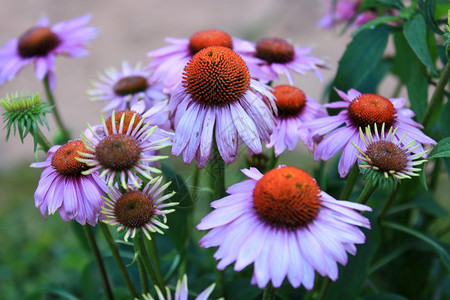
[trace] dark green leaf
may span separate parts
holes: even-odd
[[[447,137],[442,140],[438,142],[438,143],[433,149],[430,154],[429,153],[428,159],[432,159],[442,157],[450,157],[450,137]]]
[[[450,101],[448,101],[443,107],[442,112],[441,110],[440,123],[439,121],[440,127],[440,133],[442,137],[450,137],[450,117],[449,119],[450,113]]]
[[[450,255],[442,245],[431,237],[416,230],[402,225],[389,222],[384,222],[383,225],[390,228],[407,233],[414,236],[418,238],[427,244],[436,251],[445,267],[450,271]]]
[[[359,88],[359,90],[363,91],[367,93],[376,93],[378,86],[388,73],[391,71],[393,63],[392,60],[384,59],[382,59],[373,71],[366,78],[361,84]]]
[[[408,300],[408,298],[406,298],[400,295],[398,295],[387,293],[381,293],[383,294],[378,294],[374,295],[366,296],[363,297],[364,300]]]
[[[421,209],[427,213],[433,216],[440,217],[446,216],[448,213],[445,208],[440,205],[436,200],[434,197],[433,193],[429,192],[423,192],[417,196],[413,203],[415,204]]]
[[[372,226],[371,230],[362,229],[366,237],[366,242],[362,245],[357,245],[357,252],[355,256],[349,256],[349,260],[346,266],[339,266],[339,277],[337,281],[331,283],[325,298],[330,300],[339,299],[357,299],[357,297],[361,292],[365,284],[369,270],[370,264],[379,244],[379,229],[378,224],[375,218],[376,213],[372,213],[368,216]]]
[[[437,76],[437,72],[433,64],[427,44],[427,34],[426,25],[423,16],[417,13],[412,19],[405,23],[403,32],[407,41],[417,56],[422,62],[425,66],[429,68]]]
[[[348,46],[340,61],[336,76],[333,83],[333,86],[341,90],[346,91],[352,88],[358,89],[369,75],[377,66],[383,54],[386,47],[390,31],[390,27],[386,25],[381,25],[374,28],[363,31],[356,35]],[[329,101],[331,102],[339,99],[336,92],[332,90]]]
[[[396,50],[396,54],[394,60],[393,73],[400,77],[401,81],[406,85],[411,106],[413,110],[420,120],[422,118],[427,106],[428,88],[428,81],[425,67],[419,60],[402,34],[399,33],[394,35],[394,43]]]

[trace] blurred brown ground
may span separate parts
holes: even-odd
[[[40,0],[36,1],[14,0],[0,0],[0,47],[13,38],[17,37],[34,24],[43,15],[48,16],[52,24],[88,13],[92,15],[91,25],[98,26],[101,31],[100,36],[93,41],[89,57],[74,59],[59,57],[56,63],[56,72],[57,80],[55,96],[61,114],[74,136],[86,128],[86,123],[95,124],[100,122],[100,110],[103,104],[90,102],[85,92],[93,81],[98,81],[98,75],[110,67],[120,68],[122,61],[126,60],[134,65],[138,62],[147,63],[146,52],[167,45],[164,37],[188,37],[196,31],[206,29],[221,29],[233,36],[255,41],[263,37],[274,36],[289,39],[297,46],[313,46],[312,55],[326,58],[331,69],[322,71],[325,79],[322,84],[312,73],[296,78],[296,86],[302,89],[316,100],[320,100],[327,83],[332,79],[336,71],[338,61],[350,39],[348,34],[341,36],[337,30],[324,30],[316,27],[316,21],[321,16],[322,8],[319,1],[303,0],[232,0],[228,1],[206,0],[177,1],[147,0],[100,0],[96,1],[80,0]],[[5,142],[6,131],[2,126],[0,133],[0,170],[10,169],[18,163],[28,164],[34,161],[31,136],[22,145],[17,137],[11,136],[9,142]],[[13,92],[39,92],[45,100],[45,96],[42,84],[34,77],[33,68],[30,64],[22,70],[14,80],[6,83],[0,87],[0,97]],[[48,117],[51,128],[55,128],[52,116]],[[43,131],[49,137],[54,133],[54,129],[50,133]]]

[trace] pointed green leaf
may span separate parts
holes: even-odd
[[[429,153],[428,159],[431,159],[443,157],[450,157],[450,137],[447,137],[438,142],[438,143],[433,149],[430,154]]]
[[[427,244],[437,252],[440,257],[441,261],[449,272],[450,270],[450,255],[446,249],[440,244],[431,237],[416,230],[402,225],[390,222],[384,222],[383,225],[390,228],[407,233],[420,239]]]
[[[426,24],[424,19],[422,15],[416,14],[412,19],[405,23],[403,32],[407,41],[417,56],[426,67],[427,67],[437,76],[438,74],[433,64],[430,53],[428,48],[427,39],[427,35]]]
[[[390,31],[390,27],[386,25],[381,25],[374,28],[363,31],[356,35],[348,46],[340,61],[336,76],[333,83],[333,86],[341,90],[346,91],[352,88],[358,89],[362,85],[365,80],[377,66],[382,57],[387,44],[388,38]],[[330,94],[330,102],[340,99],[339,98],[333,89]]]

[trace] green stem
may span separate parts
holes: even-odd
[[[37,143],[39,144],[43,151],[47,153],[48,151],[52,146],[52,145],[44,135],[40,129],[41,128],[37,128],[36,134],[34,137]]]
[[[264,290],[262,299],[265,300],[273,300],[275,296],[276,289],[273,286],[270,281],[269,281]]]
[[[426,128],[431,120],[433,114],[435,110],[439,105],[442,101],[445,88],[449,81],[450,77],[450,58],[446,63],[445,67],[437,84],[427,108],[424,114],[422,121],[422,125]]]
[[[319,300],[323,300],[325,297],[329,287],[331,283],[331,279],[327,277],[325,277],[317,299]]]
[[[144,242],[151,261],[154,267],[157,280],[161,286],[165,287],[165,283],[163,277],[159,260],[159,258],[154,237],[152,237],[149,241],[148,239]]]
[[[387,212],[391,206],[396,196],[399,189],[398,185],[390,194],[388,198],[385,202],[378,216],[378,222],[381,222],[384,218]]]
[[[158,281],[157,277],[151,262],[150,257],[149,257],[145,246],[144,239],[142,232],[139,231],[136,235],[134,239],[134,243],[135,249],[141,259],[146,271],[150,277],[152,284],[157,285],[161,291],[165,291],[165,286],[163,286],[161,282]]]
[[[278,160],[278,158],[275,154],[275,151],[273,147],[271,153],[271,154],[268,165],[267,164],[266,171],[268,171],[275,168]]]
[[[213,196],[213,200],[219,199],[225,196],[225,163],[220,155],[216,144],[214,140],[213,152],[213,156],[208,165],[208,169],[210,181],[210,187],[212,191]],[[214,291],[216,298],[224,297],[224,281],[225,283],[223,272],[219,270],[215,269],[215,279],[216,287]]]
[[[147,273],[145,272],[145,268],[141,258],[139,257],[138,256],[137,261],[139,275],[142,291],[142,293],[146,294],[150,292],[150,289],[148,281]]]
[[[187,229],[185,238],[184,245],[181,255],[181,260],[180,265],[178,270],[180,279],[186,272],[188,260],[188,252],[194,226],[194,207],[188,209],[187,213],[186,222],[186,227]],[[196,165],[194,171],[193,179],[190,191],[192,206],[193,206],[197,203],[199,183],[200,181],[200,170]]]
[[[358,203],[365,204],[366,204],[372,194],[376,189],[378,185],[378,184],[371,181],[369,181],[365,186],[359,197],[356,202]]]
[[[70,140],[70,136],[69,132],[62,121],[55,102],[54,97],[50,88],[49,84],[48,73],[44,78],[44,87],[48,100],[49,104],[53,106],[53,114],[55,118],[56,122],[61,132],[65,143],[69,140]]]
[[[108,244],[111,251],[113,257],[126,284],[129,290],[133,297],[138,298],[139,296],[132,282],[126,267],[120,255],[120,253],[116,244],[106,224],[105,224],[101,222],[100,221],[99,226],[104,236],[104,237]]]
[[[344,187],[342,191],[339,199],[342,200],[348,200],[350,196],[356,182],[359,175],[359,168],[357,163],[355,163],[351,169],[349,173]]]
[[[112,300],[114,298],[106,271],[104,263],[97,245],[95,238],[95,236],[90,225],[85,225],[83,227],[85,231],[88,241],[93,253],[98,267],[100,272],[102,282],[107,298],[108,299]]]

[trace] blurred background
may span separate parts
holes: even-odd
[[[0,47],[13,38],[17,37],[34,25],[41,16],[47,16],[52,24],[87,14],[93,15],[90,25],[100,27],[100,36],[93,41],[89,56],[76,59],[58,57],[56,64],[56,89],[54,93],[62,117],[74,136],[86,128],[86,123],[96,124],[100,122],[100,110],[104,104],[90,102],[86,93],[92,81],[98,81],[98,75],[110,67],[120,68],[124,59],[134,65],[139,62],[148,63],[146,52],[166,45],[165,37],[189,38],[196,31],[207,29],[219,29],[239,38],[255,41],[261,38],[275,36],[291,40],[297,46],[310,46],[314,48],[310,55],[326,58],[330,69],[322,71],[324,83],[311,73],[301,77],[296,76],[296,86],[315,99],[321,101],[327,83],[334,77],[338,61],[350,39],[349,34],[340,35],[340,30],[324,30],[315,26],[323,11],[321,1],[301,0],[193,0],[189,1],[135,0],[126,1],[116,0],[42,0],[36,1],[14,0],[2,0],[0,6]],[[50,216],[46,222],[35,207],[33,194],[42,171],[28,168],[34,160],[32,139],[28,137],[22,146],[18,137],[11,136],[9,141],[5,142],[6,130],[2,126],[0,136],[0,299],[18,299],[34,291],[27,299],[39,299],[39,290],[54,286],[62,286],[68,290],[75,289],[78,283],[90,281],[87,270],[95,267],[85,254],[69,224],[63,222],[58,215]],[[39,93],[45,101],[43,85],[34,77],[33,68],[30,64],[23,69],[15,79],[0,86],[0,97],[16,92]],[[48,115],[49,126],[54,129],[52,116]],[[291,153],[286,158],[301,159]],[[56,132],[43,132],[50,137]],[[313,163],[311,156],[307,156],[308,163]],[[41,153],[38,159],[42,160],[46,157]]]

